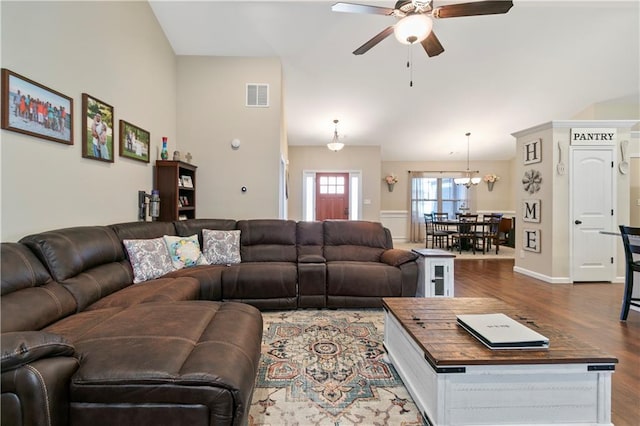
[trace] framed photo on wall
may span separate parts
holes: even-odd
[[[3,68],[1,72],[2,87],[1,92],[1,128],[28,135],[69,145],[73,145],[73,99],[47,87],[11,71]]]
[[[120,131],[120,156],[148,163],[150,162],[150,132],[136,126],[121,119],[119,123]]]
[[[98,99],[83,92],[82,97],[82,126],[83,130],[82,135],[82,157],[107,162],[114,163],[114,111],[113,107]]]

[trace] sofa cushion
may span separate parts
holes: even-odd
[[[116,412],[123,406],[158,406],[172,404],[178,407],[205,405],[210,424],[245,424],[260,358],[262,327],[262,318],[259,310],[244,304],[197,301],[168,303],[143,303],[119,311],[72,341],[83,358],[79,369],[73,377],[70,389],[70,398],[78,413],[86,406],[97,403]],[[99,313],[111,310],[96,310],[82,314]]]
[[[110,225],[110,227],[116,234],[121,241],[126,239],[130,240],[159,238],[165,235],[176,235],[176,231],[173,223],[156,221],[153,222],[139,221],[137,222],[129,222]]]
[[[203,253],[209,264],[236,264],[241,262],[240,249],[240,230],[227,231],[202,229],[203,241]]]
[[[165,275],[167,278],[190,277],[195,279],[199,282],[200,288],[200,292],[199,299],[204,300],[209,300],[218,301],[222,300],[222,272],[226,267],[226,265],[202,265],[193,267],[175,270]]]
[[[233,265],[222,270],[223,287],[223,300],[238,300],[280,298],[295,298],[297,294],[297,264],[285,262],[244,262],[239,265]]]
[[[327,294],[333,296],[378,297],[398,297],[402,296],[402,273],[400,269],[383,263],[375,262],[367,262],[335,261],[327,264]]]
[[[170,236],[164,236],[164,241],[167,247],[171,261],[175,269],[179,269],[199,265],[206,265],[208,263],[201,251],[199,241],[196,234],[188,237]]]
[[[241,233],[241,257],[243,262],[296,262],[297,258],[296,241],[296,222],[291,220],[259,220],[242,220],[237,222],[237,226]]]
[[[91,226],[69,228],[45,232],[28,236],[20,240],[30,248],[47,267],[53,278],[59,282],[75,276],[93,267],[112,262],[119,262],[125,258],[124,250],[116,234],[111,228],[104,226]]]
[[[72,295],[62,286],[53,280],[44,266],[25,245],[18,243],[1,243],[0,248],[0,264],[2,297],[0,297],[0,323],[2,332],[17,331],[38,330],[76,311],[77,305]]]
[[[335,261],[350,261],[379,262],[382,254],[385,250],[392,248],[392,242],[388,240],[387,234],[383,226],[379,222],[357,221],[323,221],[324,233],[324,256],[328,262]]]
[[[163,278],[147,281],[134,286],[131,286],[102,298],[85,309],[89,310],[116,307],[126,307],[135,305],[139,303],[180,301],[189,300],[199,300],[200,284],[196,279],[188,277],[183,277],[179,278]]]
[[[1,340],[2,353],[1,358],[1,368],[3,372],[7,371],[43,358],[62,356],[72,356],[75,352],[75,348],[65,339],[62,336],[51,333],[40,331],[24,331],[16,332],[2,333]]]
[[[182,236],[189,236],[194,234],[198,235],[201,245],[203,244],[202,233],[202,229],[223,230],[236,230],[236,220],[228,219],[188,219],[185,220],[173,222],[177,235]]]
[[[297,242],[298,256],[313,255],[323,256],[324,235],[323,226],[323,222],[319,221],[302,221],[297,223]]]
[[[162,276],[175,269],[170,257],[164,238],[158,238],[134,240],[123,239],[123,244],[127,252],[134,274],[133,282],[138,283],[157,278]]]

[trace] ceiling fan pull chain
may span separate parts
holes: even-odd
[[[413,87],[413,81],[412,77],[413,77],[412,73],[413,69],[412,64],[413,64],[412,57],[412,45],[408,45],[408,53],[407,68],[409,69],[410,85],[408,86]]]

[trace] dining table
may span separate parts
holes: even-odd
[[[460,228],[464,229],[464,225],[470,223],[466,221],[458,219],[438,219],[433,221],[434,227],[442,227],[441,230],[451,234],[457,233]],[[484,219],[476,221],[476,231],[484,233],[491,225],[496,223],[489,220]],[[467,251],[473,249],[472,245],[471,238],[462,238],[461,241],[462,246],[461,249]],[[451,245],[446,248],[453,251],[457,246]]]

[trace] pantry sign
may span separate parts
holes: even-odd
[[[570,141],[571,145],[612,145],[616,143],[617,137],[617,128],[571,128]]]

